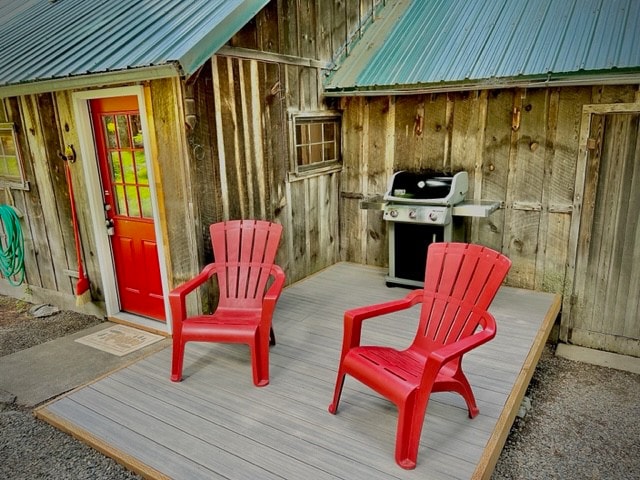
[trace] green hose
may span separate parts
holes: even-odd
[[[0,274],[8,280],[11,285],[17,286],[23,283],[25,275],[24,264],[24,239],[18,214],[14,208],[8,205],[0,205],[0,218],[4,231],[4,235],[0,234]]]

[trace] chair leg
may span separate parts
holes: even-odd
[[[252,371],[254,384],[259,387],[265,386],[269,384],[269,347],[271,335],[267,336],[259,328],[256,332],[253,345],[250,345],[252,361]]]
[[[269,345],[272,346],[276,345],[276,341],[274,331],[272,327],[270,329],[270,338]]]
[[[468,412],[469,418],[473,418],[477,416],[479,412],[473,392],[468,380],[459,365],[458,365],[453,375],[440,378],[435,384],[432,391],[435,392],[455,392],[461,395],[464,399],[468,408]]]
[[[398,406],[398,424],[396,436],[396,445],[395,458],[398,465],[405,469],[414,469],[416,466],[422,429],[430,394],[420,395],[415,391],[405,399],[404,404]]]
[[[460,368],[458,369],[452,378],[456,381],[454,386],[454,390],[461,395],[464,399],[467,405],[469,418],[473,418],[477,416],[479,412],[473,392],[471,387],[466,377]]]
[[[182,377],[185,344],[182,340],[180,335],[174,335],[173,339],[172,354],[171,381],[176,382],[181,381]]]
[[[342,370],[342,368],[340,365],[337,377],[336,382],[333,399],[332,402],[328,408],[328,411],[333,414],[337,413],[338,406],[340,399],[345,379],[345,374]]]

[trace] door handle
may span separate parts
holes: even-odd
[[[108,219],[104,221],[106,222],[105,223],[107,234],[107,235],[111,236],[115,234],[115,230],[114,223],[112,219]]]

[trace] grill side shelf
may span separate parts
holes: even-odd
[[[487,217],[500,208],[500,202],[487,200],[472,200],[468,201],[465,201],[453,206],[452,216],[471,217]]]

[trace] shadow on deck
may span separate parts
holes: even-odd
[[[403,479],[420,478],[447,479],[490,478],[550,331],[560,309],[560,296],[502,286],[491,308],[499,327],[496,339],[466,355],[464,366],[480,407],[479,416],[469,420],[463,399],[452,393],[433,394],[427,411],[416,470],[404,471],[393,461],[397,414],[395,406],[349,377],[345,382],[340,409],[336,416],[327,413],[333,390],[342,337],[342,315],[345,309],[398,298],[407,293],[402,289],[385,287],[384,270],[342,262],[287,288],[280,299],[273,319],[277,343],[271,350],[270,386],[260,388],[253,387],[248,348],[242,345],[189,343],[186,350],[183,382],[169,382],[170,347],[37,409],[36,416],[71,434],[147,478],[348,479]],[[410,310],[365,323],[362,342],[406,346],[413,337],[418,319],[418,310]]]

